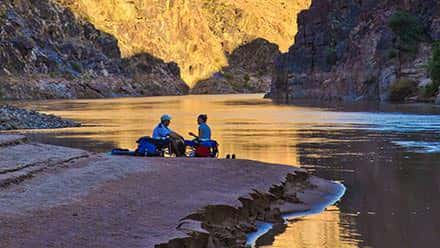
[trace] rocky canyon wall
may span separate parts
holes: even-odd
[[[190,94],[226,94],[249,93],[265,93],[269,91],[274,67],[274,61],[281,53],[277,45],[269,42],[263,39],[257,39],[236,48],[231,54],[227,55],[228,61],[228,65],[223,68],[208,79],[200,81],[190,90]]]
[[[297,31],[296,16],[300,11],[309,7],[311,0],[167,0],[161,1],[147,0],[56,0],[61,4],[68,7],[77,15],[88,20],[99,29],[114,35],[118,41],[123,56],[128,57],[135,54],[147,52],[168,62],[173,61],[180,66],[182,78],[192,87],[197,81],[208,78],[213,74],[228,65],[228,59],[225,54],[230,54],[237,48],[258,38],[263,38],[270,42],[278,45],[281,51],[287,51]]]
[[[145,53],[125,58],[121,57],[118,42],[112,35],[96,29],[92,24],[85,20],[78,18],[69,10],[49,0],[30,1],[26,0],[1,0],[0,8],[0,98],[7,99],[87,98],[128,96],[161,95],[168,95],[185,94],[189,89],[181,79],[178,66],[174,63],[166,63],[162,60]]]
[[[438,92],[438,82],[433,82],[427,69],[432,54],[432,47],[435,42],[440,40],[440,2],[436,0],[391,0],[387,1],[377,0],[360,1],[338,0],[314,0],[310,9],[301,13],[298,18],[299,30],[294,44],[287,53],[278,58],[269,96],[273,98],[292,99],[311,99],[357,101],[364,100],[382,101],[397,100],[421,100],[432,101]]]

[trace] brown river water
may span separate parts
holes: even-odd
[[[346,186],[347,190],[341,201],[319,214],[311,215],[291,221],[288,225],[261,238],[257,243],[258,247],[296,248],[327,247],[440,247],[440,108],[428,105],[334,105],[317,107],[310,104],[277,104],[258,95],[228,95],[224,96],[196,96],[133,98],[94,100],[70,100],[21,103],[16,104],[80,121],[85,125],[80,128],[27,132],[36,140],[54,144],[81,148],[104,153],[114,147],[133,148],[138,137],[150,135],[161,114],[167,113],[173,116],[172,129],[183,134],[197,130],[196,117],[199,113],[207,113],[214,138],[220,143],[221,156],[234,152],[238,157],[307,168],[318,176],[341,182]]]

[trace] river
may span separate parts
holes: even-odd
[[[439,247],[440,240],[440,108],[429,105],[389,105],[373,104],[367,105],[343,104],[324,106],[316,106],[309,104],[277,104],[258,95],[228,95],[224,96],[198,96],[131,98],[94,100],[66,100],[14,103],[18,105],[73,119],[83,123],[84,127],[60,130],[27,131],[33,138],[43,142],[86,149],[98,152],[106,152],[115,147],[134,148],[136,139],[141,136],[150,135],[161,114],[167,113],[173,116],[172,129],[183,134],[197,130],[196,118],[199,113],[207,113],[214,137],[220,144],[221,156],[234,153],[239,158],[292,165],[307,168],[318,176],[342,182],[347,188],[347,192],[340,202],[323,212],[291,221],[287,226],[263,237],[257,243],[259,247],[295,248],[334,247]]]

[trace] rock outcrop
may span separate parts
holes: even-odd
[[[399,0],[383,1],[379,0],[361,1],[335,0],[314,0],[310,9],[302,12],[298,18],[299,30],[294,44],[287,53],[279,57],[276,62],[276,71],[274,75],[269,96],[273,98],[334,100],[355,101],[363,100],[384,101],[392,100],[392,94],[401,92],[405,93],[400,100],[433,100],[432,93],[428,96],[419,96],[417,92],[408,92],[404,87],[411,88],[410,82],[422,90],[431,87],[432,83],[426,69],[426,65],[432,53],[431,48],[432,42],[440,40],[440,5],[438,1],[434,0],[417,1],[413,0]]]
[[[59,98],[89,98],[127,96],[169,95],[184,94],[189,89],[181,79],[178,66],[174,63],[167,63],[148,54],[138,54],[132,57],[122,58],[118,45],[118,41],[111,35],[96,29],[91,23],[75,16],[71,11],[50,0],[33,1],[19,0],[5,0],[0,2],[0,97],[4,99],[36,99]]]
[[[126,1],[100,0],[55,0],[70,8],[76,14],[87,19],[99,29],[114,35],[118,40],[123,56],[128,57],[135,54],[147,52],[166,61],[175,61],[182,70],[182,78],[191,86],[198,81],[211,77],[216,72],[227,65],[225,54],[231,53],[239,46],[258,38],[262,38],[278,45],[282,51],[287,51],[297,30],[296,17],[300,11],[309,7],[311,0],[264,0],[260,1],[238,0],[168,0],[164,1],[150,0]]]
[[[77,127],[81,124],[74,121],[61,118],[57,116],[40,113],[35,111],[31,111],[10,106],[0,106],[0,130],[32,129],[52,129],[56,128]]]
[[[227,55],[229,66],[225,67],[219,72],[209,79],[200,81],[191,89],[190,93],[195,94],[224,94],[247,93],[263,93],[269,90],[273,71],[274,61],[276,57],[280,55],[278,46],[263,39],[257,39],[247,44],[243,45],[238,48],[231,54]]]

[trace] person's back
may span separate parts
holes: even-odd
[[[152,136],[153,139],[167,139],[171,132],[171,130],[167,127],[161,123],[154,128]]]
[[[199,124],[199,137],[198,137],[200,141],[207,141],[211,140],[211,130],[209,126],[208,126],[206,122]]]

